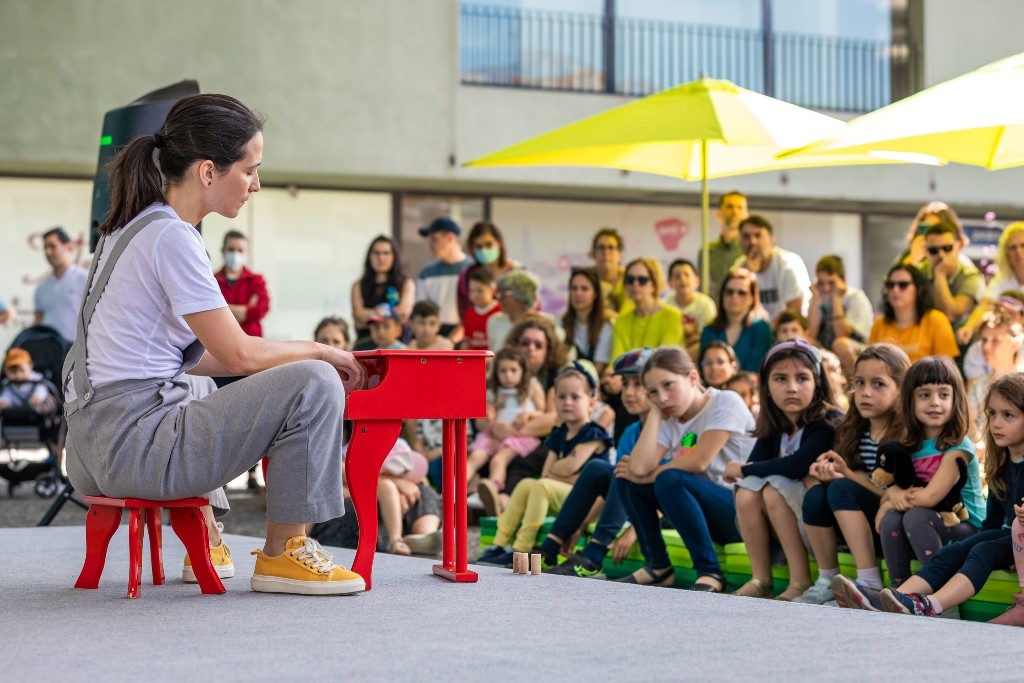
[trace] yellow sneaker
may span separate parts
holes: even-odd
[[[229,578],[234,576],[234,567],[232,561],[230,550],[223,540],[220,545],[214,548],[209,549],[211,561],[216,572],[220,578]],[[183,575],[183,581],[187,583],[196,583],[197,581],[188,554],[184,557]]]
[[[251,582],[251,590],[260,592],[323,595],[354,594],[365,590],[365,583],[362,577],[344,567],[332,563],[332,557],[316,540],[302,536],[288,538],[285,552],[277,556],[267,556],[260,549],[250,553],[256,556],[256,566]]]

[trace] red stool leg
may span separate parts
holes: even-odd
[[[142,569],[142,555],[144,523],[140,523],[140,513],[145,515],[145,511],[138,508],[129,508],[129,581],[127,597],[131,599],[139,598]]]
[[[354,425],[352,438],[349,445],[345,462],[347,482],[358,524],[359,532],[357,551],[351,569],[365,580],[367,591],[372,588],[372,568],[378,532],[377,488],[379,474],[384,461],[397,441],[402,425],[401,420],[357,420]]]
[[[96,505],[90,505],[86,518],[86,556],[80,575],[75,584],[75,588],[88,589],[94,589],[98,588],[100,578],[104,568],[106,555],[110,540],[119,526],[122,514],[121,508]]]
[[[146,524],[149,535],[149,542],[153,582],[154,585],[163,585],[165,577],[162,559],[162,517],[161,508],[153,508],[146,510]]]
[[[170,508],[170,520],[172,529],[184,545],[189,556],[197,580],[203,594],[210,594],[226,593],[226,591],[212,564],[209,554],[208,535],[205,519],[200,509],[196,507]]]

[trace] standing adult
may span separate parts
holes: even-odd
[[[264,277],[251,271],[246,267],[248,252],[248,241],[244,234],[235,230],[229,230],[224,236],[221,250],[224,263],[223,268],[214,275],[230,311],[244,332],[249,336],[262,337],[262,320],[269,311],[269,297]],[[256,477],[256,465],[247,472],[247,487],[256,491],[259,487]],[[242,377],[216,377],[213,382],[220,388],[240,379]]]
[[[428,226],[419,229],[419,234],[427,240],[430,251],[436,260],[428,264],[421,270],[416,286],[416,300],[428,300],[433,302],[440,308],[441,335],[448,337],[456,344],[462,340],[463,332],[460,315],[458,286],[460,276],[463,270],[473,264],[473,260],[466,255],[458,241],[462,230],[457,223],[449,217],[444,216],[436,219]]]
[[[307,524],[343,515],[341,423],[346,393],[364,385],[365,371],[350,353],[307,341],[280,342],[245,335],[221,294],[201,238],[194,226],[211,212],[235,219],[251,194],[260,190],[258,171],[263,151],[262,120],[243,103],[224,95],[202,94],[182,98],[172,107],[156,135],[137,137],[123,147],[110,165],[110,211],[98,230],[101,235],[77,336],[61,379],[66,382],[67,468],[72,485],[83,494],[163,500],[208,496],[226,508],[222,487],[266,456],[268,460],[267,534],[263,549],[257,552],[251,587],[254,591],[312,594],[354,593],[366,588],[362,577],[332,563],[330,555],[306,535]],[[202,376],[252,375],[199,398],[182,378],[185,373]],[[212,555],[227,555],[209,507],[205,511]]]
[[[471,229],[466,240],[467,251],[474,264],[490,270],[494,281],[521,265],[508,257],[502,233],[491,221],[479,221]],[[460,316],[464,316],[470,308],[468,276],[471,267],[467,267],[460,273],[458,288],[458,301]]]
[[[951,324],[945,315],[927,305],[926,298],[926,280],[919,270],[912,265],[900,264],[890,268],[884,284],[884,314],[874,322],[869,339],[869,344],[884,343],[894,344],[902,349],[913,363],[930,355],[944,355],[954,359],[960,355]]]
[[[745,255],[735,262],[735,267],[743,267],[755,274],[758,280],[761,304],[773,321],[786,309],[805,315],[809,296],[810,280],[805,264],[799,256],[776,245],[772,225],[762,216],[753,213],[740,223],[740,240]]]
[[[701,349],[706,348],[713,340],[720,340],[732,347],[742,370],[753,372],[759,371],[761,361],[773,343],[772,326],[763,319],[764,315],[758,296],[758,279],[748,270],[738,267],[728,273],[719,292],[718,315],[702,332]]]
[[[709,245],[709,285],[707,291],[712,296],[716,296],[726,275],[736,261],[745,255],[740,242],[740,225],[749,215],[747,198],[743,193],[734,190],[723,194],[720,198],[716,216],[720,225],[720,237]],[[698,254],[698,274],[702,273],[703,251]]]
[[[621,234],[614,228],[606,227],[600,229],[593,237],[590,255],[594,262],[600,280],[602,294],[606,310],[621,314],[633,306],[627,298],[624,281],[625,269],[622,264],[624,245]]]
[[[379,235],[370,243],[364,262],[363,272],[359,280],[353,283],[351,294],[353,316],[356,332],[355,350],[369,348],[372,344],[369,332],[369,322],[375,308],[382,303],[389,304],[401,324],[407,325],[415,299],[415,282],[409,276],[397,243],[387,236]]]
[[[76,334],[78,313],[84,296],[88,272],[73,262],[74,247],[68,234],[61,227],[55,227],[43,234],[44,255],[52,270],[45,280],[37,286],[34,296],[34,325],[45,325],[54,329],[69,343],[74,341]]]
[[[874,313],[869,299],[863,291],[848,285],[845,278],[845,267],[841,257],[837,255],[825,255],[816,264],[816,281],[811,288],[812,293],[808,316],[807,336],[825,349],[831,350],[839,358],[845,377],[852,377],[857,358],[864,349],[873,323]]]
[[[963,344],[968,344],[981,325],[984,315],[1002,294],[1012,291],[1020,292],[1024,290],[1024,220],[1009,224],[1004,230],[998,243],[996,260],[998,271],[987,286],[980,305],[976,307],[967,321],[957,331],[958,340]]]
[[[930,283],[928,290],[929,305],[945,314],[956,329],[966,321],[977,304],[984,298],[985,284],[982,274],[973,263],[964,263],[960,256],[964,242],[958,235],[956,225],[943,221],[928,228],[925,237],[926,259],[921,262],[920,269]]]
[[[647,346],[654,348],[662,346],[682,346],[684,341],[681,311],[665,304],[660,297],[665,288],[665,282],[660,263],[650,258],[640,258],[632,261],[627,265],[624,281],[628,295],[633,304],[633,308],[620,315],[614,324],[611,356],[613,360],[628,351]]]

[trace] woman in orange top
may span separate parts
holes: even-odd
[[[890,269],[883,286],[884,314],[874,322],[868,344],[891,343],[904,350],[912,362],[931,355],[940,355],[955,358],[960,354],[950,320],[940,311],[927,307],[924,301],[926,282],[920,271],[912,265],[898,264]]]

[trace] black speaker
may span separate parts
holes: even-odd
[[[108,111],[104,117],[99,147],[98,167],[94,182],[90,236],[90,251],[94,251],[99,238],[97,230],[107,214],[109,207],[108,181],[105,166],[125,144],[140,135],[151,135],[159,129],[172,106],[181,98],[200,93],[198,81],[187,79],[175,84],[147,93],[126,106]]]

